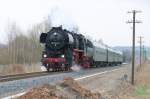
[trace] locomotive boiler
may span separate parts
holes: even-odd
[[[52,71],[65,70],[69,70],[71,65],[72,65],[72,49],[74,41],[74,40],[71,34],[67,33],[67,31],[65,30],[62,31],[62,27],[54,27],[47,33],[42,33],[40,37],[40,42],[45,44],[45,50],[43,51],[42,60],[43,65],[47,68],[47,71]]]

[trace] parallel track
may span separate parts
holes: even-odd
[[[64,71],[62,72],[38,72],[30,73],[18,74],[12,75],[0,76],[0,82],[4,82],[16,80],[28,78],[37,77],[49,75],[59,74],[62,73],[66,73],[70,71]]]

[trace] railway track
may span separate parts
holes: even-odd
[[[5,82],[10,81],[23,79],[37,77],[49,75],[54,75],[64,73],[68,73],[72,71],[63,71],[59,72],[61,71],[57,72],[49,72],[45,71],[43,72],[39,72],[29,73],[19,74],[11,75],[7,75],[1,76],[0,74],[0,82]],[[90,70],[95,70],[95,68],[94,68]]]
[[[57,74],[71,72],[69,71],[55,72],[48,72],[44,71],[46,72],[40,72],[28,73],[20,74],[10,75],[0,76],[0,82],[4,82],[16,80],[28,78],[37,77],[49,75],[52,75]]]
[[[71,77],[75,79],[76,80],[80,80],[92,77],[106,73],[113,71],[116,69],[122,68],[119,66],[115,66],[117,67],[100,68],[96,68],[84,70],[69,72],[71,71],[57,72],[43,72],[31,73],[25,74],[26,76],[25,78],[24,74],[20,74],[18,78],[18,75],[14,75],[0,76],[0,99],[4,97],[10,96],[19,93],[24,92],[32,88],[43,85],[44,84],[52,84],[52,85],[57,83],[63,81],[63,79],[67,77]]]

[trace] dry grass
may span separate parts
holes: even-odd
[[[26,73],[37,72],[41,72],[41,68],[40,65],[35,64],[31,64],[33,65],[27,66],[29,65],[25,66],[25,69]]]
[[[35,65],[35,64],[30,66],[26,65],[18,64],[13,64],[15,65],[11,65],[1,66],[0,71],[0,75],[7,75],[18,74],[27,73],[36,72],[40,72],[41,71],[40,66]]]
[[[136,80],[136,85],[150,85],[150,64],[146,64],[142,66],[141,70],[137,73]]]
[[[24,65],[16,64],[14,65],[3,66],[1,69],[1,74],[3,75],[7,75],[16,74],[25,73],[25,68],[22,66]]]
[[[143,64],[141,68],[139,68],[139,69],[135,74],[136,77],[134,78],[136,79],[135,82],[135,86],[132,86],[130,83],[126,82],[122,82],[122,83],[120,87],[121,88],[120,93],[118,93],[117,99],[146,99],[150,99],[150,63],[148,62],[144,64]],[[113,98],[111,99],[116,99],[116,98],[117,97]]]
[[[136,94],[135,99],[150,99],[150,64],[148,61],[148,63],[143,65],[140,70],[141,71],[137,72],[136,81],[136,89],[135,94],[135,96]]]
[[[110,95],[107,99],[150,99],[150,62],[146,62],[146,63],[142,65],[143,66],[137,69],[139,70],[135,72],[135,83],[134,87],[133,85],[131,85],[130,81],[127,80],[123,81],[125,80],[121,80],[121,82],[117,87],[115,91],[113,92],[110,91]],[[108,94],[109,94],[109,93],[105,93]]]

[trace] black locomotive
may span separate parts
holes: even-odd
[[[93,43],[89,40],[84,37],[83,35],[71,32],[61,28],[63,27],[53,27],[50,31],[46,33],[42,33],[40,37],[40,42],[45,44],[45,50],[43,51],[42,60],[43,65],[47,68],[47,71],[55,71],[66,70],[70,70],[70,68],[73,64],[77,64],[82,66],[84,68],[88,68],[96,66],[96,67],[100,66],[105,65],[119,64],[122,63],[122,54],[119,52],[109,48],[107,46],[103,46],[103,47]]]

